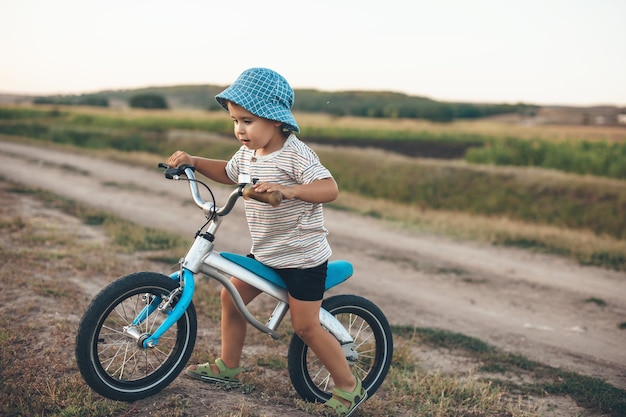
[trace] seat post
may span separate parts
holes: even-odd
[[[270,329],[276,331],[278,327],[281,323],[283,319],[289,308],[289,304],[283,301],[279,301],[277,305],[268,320],[266,326]]]

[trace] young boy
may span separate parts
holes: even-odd
[[[314,151],[296,137],[299,127],[291,111],[294,100],[294,93],[288,82],[279,74],[267,68],[252,68],[243,72],[231,86],[215,97],[218,103],[229,112],[234,124],[234,133],[242,146],[229,161],[208,159],[177,151],[168,158],[168,164],[175,167],[185,164],[193,165],[198,172],[215,181],[226,184],[237,184],[240,173],[258,179],[253,188],[259,193],[280,191],[284,198],[279,207],[274,208],[267,204],[252,200],[245,200],[245,211],[252,239],[251,256],[275,270],[286,283],[289,295],[290,311],[294,331],[314,352],[330,372],[335,384],[333,396],[326,404],[334,409],[339,416],[350,416],[367,397],[360,380],[353,375],[338,343],[333,336],[322,328],[319,321],[319,313],[324,292],[327,262],[332,252],[326,238],[328,233],[323,224],[322,203],[333,201],[338,196],[338,187],[330,172],[322,165]],[[242,370],[240,363],[248,323],[235,306],[228,292],[222,289],[222,335],[221,358],[213,362],[188,367],[187,374],[192,377],[210,382],[223,381],[236,382]],[[261,292],[247,283],[231,278],[246,304]]]

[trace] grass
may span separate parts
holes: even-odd
[[[336,178],[342,191],[373,199],[378,199],[438,211],[457,212],[493,218],[505,218],[519,222],[588,231],[598,236],[609,236],[621,241],[626,240],[626,221],[621,214],[626,208],[626,186],[624,181],[592,176],[568,174],[548,169],[504,167],[468,164],[459,160],[437,161],[403,157],[365,149],[341,149],[316,146],[322,160]],[[215,158],[229,158],[238,146],[237,141],[220,139],[204,132],[216,132],[232,136],[230,125],[227,129],[216,128],[213,123],[228,121],[226,112],[150,112],[71,108],[58,109],[2,108],[0,113],[6,122],[1,127],[14,138],[18,135],[25,135],[45,142],[97,149],[99,153],[113,149],[132,158],[140,153],[150,153],[164,157],[176,149],[184,149],[194,154],[209,155]],[[337,131],[325,135],[338,143],[349,137],[363,140],[354,144],[362,148],[375,137],[412,143],[411,135],[423,135],[434,147],[457,141],[496,142],[532,154],[537,143],[549,145],[558,159],[571,163],[575,159],[572,149],[562,153],[560,147],[571,143],[584,160],[602,167],[607,165],[602,158],[614,154],[607,146],[621,146],[626,137],[623,129],[607,127],[573,129],[569,127],[504,125],[491,122],[464,122],[459,124],[443,125],[411,120],[332,118],[315,115],[302,115],[302,123]],[[525,236],[511,239],[501,238],[502,245],[526,246],[574,257],[587,264],[603,265],[620,270],[626,268],[626,259],[622,251],[600,249],[579,257],[576,250],[565,251],[551,243]],[[621,170],[623,166],[612,155],[609,159]],[[602,149],[603,157],[594,156],[595,148]],[[537,139],[526,138],[524,132],[533,132]],[[509,133],[515,140],[503,135],[504,126]],[[384,215],[370,210],[371,216]],[[308,137],[303,126],[303,138]]]
[[[308,126],[335,126],[348,129],[423,132],[435,134],[442,133],[448,135],[468,134],[476,136],[491,137],[501,139],[512,137],[532,140],[539,139],[559,142],[572,141],[606,141],[610,143],[623,143],[626,139],[626,132],[622,127],[614,126],[582,126],[522,124],[517,121],[511,122],[501,122],[496,119],[486,120],[458,120],[451,123],[442,124],[423,120],[409,119],[383,119],[348,117],[338,117],[321,114],[295,114],[304,132]]]
[[[70,310],[89,301],[76,284],[60,278],[69,275],[86,281],[95,276],[112,278],[136,268],[128,263],[129,253],[147,263],[174,264],[188,247],[176,237],[156,230],[139,227],[116,217],[38,190],[13,187],[10,192],[30,194],[50,208],[63,211],[107,235],[104,242],[84,242],[76,238],[75,230],[48,229],[51,222],[33,223],[37,219],[15,214],[0,217],[0,258],[21,260],[0,266],[0,282],[5,290],[0,297],[0,415],[118,415],[141,414],[141,406],[115,403],[92,394],[77,376],[67,352],[54,348],[74,343],[66,338],[76,323],[63,315],[63,308]],[[624,415],[626,393],[602,381],[535,363],[521,356],[505,354],[479,340],[435,329],[397,326],[393,329],[397,344],[392,371],[380,392],[356,415],[363,416],[395,415],[409,404],[424,415],[540,416],[540,411],[524,405],[531,398],[565,394],[585,408],[613,416]],[[342,195],[333,207],[388,220],[402,227],[567,256],[585,264],[625,271],[626,240],[607,233],[514,216],[508,213],[483,213],[433,206],[429,199],[396,203],[385,197],[371,198],[370,191],[345,192],[350,187],[341,181]],[[557,200],[580,194],[586,206],[616,205],[611,196],[620,195],[624,182],[531,169],[468,166],[462,163],[421,160],[403,170],[404,159],[370,152],[342,153],[319,147],[323,161],[337,159],[331,170],[341,176],[353,171],[358,176],[373,170],[374,176],[365,180],[386,189],[384,179],[404,187],[415,178],[426,179],[436,186],[447,170],[455,170],[457,178],[478,172],[499,179],[489,187],[500,191],[498,182],[515,181],[516,188],[532,186]],[[250,340],[262,348],[248,359],[257,366],[242,391],[256,399],[321,414],[320,408],[298,400],[290,390],[284,367],[285,341],[270,341],[255,333]],[[425,346],[468,357],[478,365],[474,373],[425,371],[414,346]],[[573,129],[549,127],[527,131],[529,139],[544,133],[546,139],[571,140],[624,141],[624,130],[587,128]],[[388,128],[444,129],[507,136],[500,125],[481,123],[439,125],[417,122],[408,127],[403,123],[390,123]],[[195,149],[225,158],[232,154],[233,141],[209,140],[184,139],[170,142],[168,146]],[[196,307],[203,320],[217,322],[219,313],[216,287],[199,286]],[[205,112],[184,116],[151,112],[115,115],[149,127],[157,117],[179,117],[179,121],[162,128],[188,126],[188,118],[207,118]],[[154,164],[155,155],[147,152],[100,149],[98,155],[126,162]],[[184,415],[195,400],[175,395],[164,399],[155,415]],[[508,194],[490,194],[470,188],[460,206],[481,198],[514,205]],[[97,132],[115,131],[120,124],[100,120],[95,115],[74,121],[77,126],[87,123]],[[259,411],[242,401],[235,411],[215,410],[214,416],[260,416]],[[204,362],[214,354],[214,341],[197,347],[194,359]],[[17,300],[8,286],[18,288],[18,294],[32,293],[37,299]],[[601,213],[594,216],[615,229],[615,217]],[[343,126],[368,122],[343,118],[330,120]],[[583,301],[603,307],[603,299],[590,298]],[[38,272],[24,277],[23,264]],[[39,371],[47,366],[53,369],[45,379]],[[514,136],[523,137],[523,129],[512,127]],[[45,310],[47,305],[55,305],[60,315]],[[55,119],[55,111],[35,117]],[[529,375],[532,383],[510,376]],[[9,320],[15,316],[30,318],[17,322]],[[616,331],[626,330],[625,322],[618,324]],[[387,164],[375,172],[379,159]],[[37,321],[46,316],[45,327]],[[48,243],[43,247],[37,245],[42,239]],[[428,181],[421,186],[428,190]]]
[[[419,232],[445,235],[460,239],[477,241],[496,245],[516,247],[570,258],[583,265],[597,266],[620,271],[626,270],[626,241],[606,235],[601,235],[588,230],[578,230],[560,226],[523,221],[505,216],[488,216],[452,210],[436,210],[420,204],[401,204],[382,199],[365,198],[358,194],[342,192],[337,200],[329,206],[338,209],[351,211],[378,219],[383,219],[402,228],[409,228]]]
[[[417,328],[409,326],[394,326],[393,333],[401,338],[412,340],[416,344],[426,344],[439,348],[461,351],[482,365],[477,369],[481,374],[481,380],[491,382],[493,386],[506,387],[508,392],[522,393],[528,395],[562,394],[573,398],[580,406],[613,416],[620,416],[626,414],[626,392],[616,388],[597,378],[590,377],[548,366],[528,359],[521,355],[503,352],[475,338],[443,330],[428,328]],[[524,381],[519,376],[523,374],[530,375],[533,382],[513,382],[506,376],[512,374],[518,375],[517,381]]]
[[[607,305],[606,301],[603,300],[595,297],[591,297],[585,300],[586,303],[592,303],[596,305],[601,307],[605,307]]]
[[[572,258],[584,265],[598,266],[621,271],[626,270],[626,240],[618,237],[624,233],[625,218],[619,214],[620,204],[626,204],[626,187],[623,181],[573,175],[544,170],[494,167],[476,167],[455,161],[417,160],[365,150],[345,150],[339,153],[320,146],[317,151],[338,180],[341,191],[339,199],[331,205],[335,208],[349,210],[431,233],[444,234],[464,239],[475,239],[492,244],[518,247]],[[166,157],[143,152],[123,152],[110,149],[97,151],[65,145],[70,151],[92,154],[126,163],[142,164],[153,168],[156,161]],[[219,158],[228,158],[234,149],[232,141],[225,139],[207,138],[201,140],[210,150],[201,151]],[[181,148],[198,147],[197,141],[176,139]],[[461,183],[461,178],[477,178],[476,184],[484,183],[478,190],[473,183]],[[4,136],[13,140],[32,143],[29,139]],[[408,186],[414,179],[419,179],[419,184]],[[52,146],[46,143],[35,142],[40,146]],[[397,200],[400,195],[406,195],[404,201]],[[93,222],[104,221],[95,216]],[[388,196],[395,192],[395,200]],[[110,183],[113,188],[121,184]]]
[[[67,279],[68,271],[75,280],[88,280],[92,276],[113,277],[137,267],[136,262],[150,266],[132,239],[120,239],[117,234],[145,235],[141,227],[127,224],[122,228],[105,226],[114,216],[102,212],[96,217],[91,209],[37,190],[28,190],[27,194],[38,201],[48,210],[60,210],[78,218],[80,223],[55,225],[52,221],[39,222],[37,217],[18,217],[1,211],[0,253],[4,259],[22,258],[20,264],[6,263],[0,266],[0,283],[3,287],[0,299],[0,415],[95,416],[121,416],[149,413],[154,416],[187,415],[199,398],[177,394],[156,396],[143,403],[121,403],[101,398],[90,391],[77,374],[68,346],[73,346],[76,307],[82,310],[89,299],[74,282]],[[626,410],[626,393],[600,380],[546,366],[518,355],[502,352],[478,339],[439,329],[408,326],[393,326],[396,347],[391,370],[383,387],[356,415],[363,417],[401,414],[407,412],[430,416],[538,416],[543,414],[541,407],[529,404],[529,398],[563,395],[574,399],[579,406],[611,416],[622,416]],[[248,400],[280,405],[286,410],[299,409],[314,415],[324,415],[320,405],[306,403],[296,397],[287,380],[285,354],[289,337],[275,341],[255,332],[247,341],[257,348],[247,354],[247,362],[256,365],[245,375],[244,386],[229,395],[248,397],[229,409],[214,409],[212,415],[258,417],[262,415]],[[425,370],[417,346],[452,357],[468,358],[475,365],[468,371]],[[204,327],[216,327],[219,298],[215,285],[199,285],[196,308]],[[87,242],[78,238],[80,226],[93,217],[105,219],[88,227],[100,229],[107,239]],[[203,361],[216,354],[213,335],[199,339],[192,360]],[[5,209],[11,205],[18,187],[12,186],[0,190]],[[36,243],[51,236],[59,236],[43,246]],[[289,336],[289,324],[284,322],[280,331]],[[25,277],[21,268],[28,263],[30,274]],[[511,378],[510,375],[528,375],[529,378]],[[126,253],[134,253],[132,266],[128,257]]]
[[[623,162],[626,155],[626,143],[616,143],[581,141],[575,141],[559,142],[535,139],[531,141],[517,138],[491,139],[482,147],[475,147],[467,151],[465,158],[468,162],[483,164],[529,166],[535,166],[563,171],[626,179],[626,170]]]
[[[3,259],[19,259],[21,262],[4,262],[0,269],[0,283],[3,288],[0,298],[1,313],[0,320],[0,414],[9,416],[30,415],[69,416],[96,415],[115,415],[122,407],[114,402],[108,402],[94,396],[77,376],[65,347],[72,345],[72,323],[65,312],[84,302],[84,295],[76,284],[67,279],[67,274],[73,275],[79,270],[73,266],[80,264],[83,257],[107,256],[107,249],[78,242],[76,231],[71,228],[61,229],[48,219],[39,219],[34,216],[19,218],[19,227],[11,228],[3,227],[4,234],[0,242],[0,250]],[[101,269],[92,264],[85,274],[107,274],[113,271],[112,265],[101,264]],[[7,202],[7,193],[3,192],[3,201]],[[55,307],[51,310],[46,309],[46,305]],[[28,274],[23,270],[28,266]]]
[[[433,134],[459,135],[466,134],[504,139],[510,137],[547,140],[559,142],[572,141],[606,141],[610,143],[622,143],[626,141],[626,131],[620,126],[581,126],[526,124],[514,122],[503,122],[496,120],[462,120],[444,124],[414,119],[398,119],[343,117],[321,114],[297,113],[295,115],[303,132],[303,137],[307,137],[307,129],[320,126],[334,126],[340,129],[370,131],[374,130],[385,131],[427,132]],[[208,119],[212,122],[220,121],[228,124],[229,129],[226,133],[230,134],[230,119],[227,113],[222,111],[214,112],[187,109],[183,111],[163,110],[121,109],[73,106],[49,106],[43,105],[35,107],[16,107],[4,106],[0,108],[0,118],[17,120],[32,119],[46,120],[63,118],[70,114],[77,115],[74,120],[75,125],[100,125],[113,128],[120,125],[118,120],[123,120],[130,124],[138,120],[138,125],[149,126],[170,126],[187,128]],[[168,120],[168,124],[158,125],[159,121]]]
[[[626,175],[625,165],[626,151],[624,130],[616,126],[531,126],[519,123],[498,123],[491,121],[465,121],[443,124],[407,119],[386,119],[335,117],[324,115],[298,114],[302,128],[302,137],[318,143],[367,147],[380,147],[406,155],[443,158],[463,158],[473,163],[526,166],[538,166],[583,174],[590,174],[624,179]],[[233,130],[226,112],[174,111],[123,111],[112,109],[51,106],[23,108],[5,106],[0,109],[0,118],[6,121],[0,125],[0,133],[28,136],[58,143],[73,143],[80,146],[102,149],[110,147],[126,151],[142,149],[157,152],[168,148],[169,132],[179,129],[212,132],[229,136]]]
[[[589,230],[596,234],[612,236],[617,239],[626,239],[626,220],[617,214],[626,208],[626,182],[595,177],[589,177],[546,170],[506,167],[476,166],[457,161],[438,161],[409,158],[367,150],[355,149],[338,151],[334,150],[318,149],[319,157],[333,173],[342,190],[372,199],[376,199],[433,210],[453,211],[482,216],[501,217],[543,225],[551,225],[580,230]]]
[[[140,251],[153,251],[166,250],[170,253],[180,253],[176,260],[182,256],[187,248],[185,240],[154,228],[145,228],[120,218],[105,211],[94,209],[76,202],[42,190],[19,186],[14,186],[8,190],[12,192],[37,195],[48,207],[58,209],[70,215],[75,216],[83,221],[86,225],[102,227],[106,233],[113,237],[113,243],[129,253]],[[169,260],[171,255],[167,255]]]

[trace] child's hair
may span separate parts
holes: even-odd
[[[291,111],[295,96],[293,90],[285,78],[273,70],[265,68],[251,68],[246,70],[237,78],[233,84],[215,97],[218,103],[227,110],[227,105],[229,101],[242,107],[249,112],[257,116],[267,119],[282,122],[283,131],[290,132],[300,132],[299,127]]]

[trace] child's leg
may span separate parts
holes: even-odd
[[[332,335],[322,328],[319,319],[319,313],[322,301],[306,301],[295,299],[290,295],[289,297],[291,318],[295,332],[313,351],[329,371],[337,388],[350,392],[354,390],[357,383],[355,378],[351,371],[342,349],[339,343]]]
[[[221,350],[221,358],[228,368],[235,368],[239,366],[248,323],[244,317],[237,308],[231,296],[224,288],[221,292],[221,303],[222,307],[221,326],[222,343]],[[261,291],[242,281],[232,277],[230,281],[234,284],[246,305],[256,297]],[[218,370],[213,364],[214,370]]]
[[[225,289],[222,289],[221,294],[222,311],[221,322],[222,340],[221,355],[221,359],[226,367],[233,369],[239,367],[247,328],[247,322],[243,315],[239,312],[230,295]],[[247,304],[258,295],[260,291],[246,283],[235,278],[231,278],[231,281],[237,289],[241,296],[245,304]],[[200,366],[204,367],[208,364],[193,365],[188,368],[188,373],[195,378],[198,378],[199,374],[195,372]],[[215,363],[210,364],[211,371],[215,376],[221,372]],[[206,376],[208,374],[203,371],[202,374]]]

